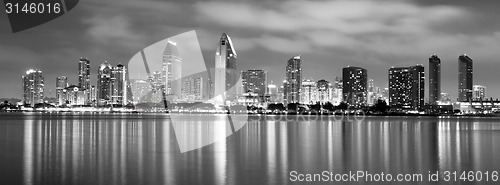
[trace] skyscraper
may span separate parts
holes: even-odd
[[[79,61],[78,73],[79,77],[78,86],[79,86],[81,90],[86,91],[86,96],[87,94],[86,100],[89,101],[85,103],[87,104],[90,104],[91,99],[90,94],[91,96],[90,90],[91,90],[90,71],[90,62],[87,58],[81,57]]]
[[[98,105],[105,105],[109,103],[111,103],[112,85],[112,73],[113,69],[111,65],[106,61],[102,64],[99,67],[98,75],[97,80],[97,101]]]
[[[424,67],[421,64],[416,66],[408,67],[393,68],[389,69],[389,100],[392,107],[404,109],[421,109],[424,107],[425,85]]]
[[[59,76],[61,77],[57,77],[56,82],[56,97],[57,103],[58,105],[62,105],[66,103],[67,97],[66,99],[66,94],[64,90],[68,87],[68,80],[66,76]]]
[[[86,58],[81,57],[79,61],[79,72],[78,70],[79,76],[79,87],[86,90],[90,90],[91,83],[90,80],[90,61]]]
[[[130,79],[130,81],[132,92],[134,95],[132,100],[134,104],[142,103],[146,103],[150,102],[150,96],[148,100],[148,95],[151,91],[152,90],[151,85],[148,81],[140,79]]]
[[[284,98],[285,104],[295,103],[299,103],[301,99],[300,96],[300,92],[302,85],[302,70],[301,64],[302,62],[300,54],[288,60],[286,68],[286,77],[284,91]]]
[[[181,80],[182,74],[182,58],[181,58],[177,47],[177,43],[170,41],[169,40],[163,54],[163,63],[162,76],[164,83],[165,81],[166,94],[175,96],[173,98],[181,98],[182,84]]]
[[[317,94],[317,83],[311,80],[303,80],[301,85],[302,85],[301,93],[300,98],[301,96],[301,103],[306,104],[313,104],[317,102],[318,101]]]
[[[44,78],[42,72],[43,71],[30,69],[25,73],[27,74],[22,76],[23,82],[22,84],[23,88],[23,103],[26,104],[33,106],[38,103],[43,103],[44,93]]]
[[[204,87],[203,89],[204,84],[203,77],[199,76],[194,76],[187,78],[183,79],[182,96],[183,100],[188,101],[200,101],[204,98],[203,95]]]
[[[126,78],[126,71],[127,71],[124,65],[120,64],[117,65],[117,66],[112,69],[111,78],[111,85],[112,83],[111,91],[112,89],[111,96],[111,100],[113,104],[120,105],[126,105],[128,102],[127,97],[128,99],[127,92],[127,86],[128,84]]]
[[[458,57],[458,69],[459,73],[458,78],[458,84],[459,88],[458,93],[458,101],[464,102],[472,99],[473,81],[473,60],[465,54]]]
[[[225,33],[223,33],[216,50],[215,60],[214,95],[216,98],[215,104],[220,106],[221,105],[225,105],[226,101],[231,100],[235,98],[236,92],[228,91],[236,84],[239,79],[239,72],[237,72],[237,55],[230,37]]]
[[[363,68],[358,67],[354,67],[348,66],[350,67],[343,68],[343,100],[351,106],[356,107],[360,107],[366,105],[367,101],[367,70]]]
[[[266,94],[267,79],[267,72],[262,70],[248,70],[246,71],[242,71],[242,76],[241,74],[243,89],[244,93],[249,92],[257,93],[260,97]]]
[[[369,79],[368,82],[368,92],[374,92],[374,80],[373,79]]]
[[[154,71],[152,74],[152,76],[148,77],[148,81],[150,84],[152,88],[151,87],[151,92],[149,92],[148,96],[148,102],[155,103],[159,103],[163,101],[163,94],[166,90],[162,87],[164,87],[164,81],[162,77],[162,72],[158,71]]]
[[[436,55],[432,55],[429,59],[429,103],[433,105],[437,104],[437,101],[441,100],[440,94],[441,96],[441,62],[440,58]]]

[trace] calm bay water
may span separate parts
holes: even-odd
[[[248,123],[228,138],[197,150],[181,154],[170,116],[161,114],[46,114],[0,113],[0,184],[302,184],[290,181],[290,171],[301,173],[320,173],[324,171],[339,173],[347,173],[351,171],[366,171],[372,173],[418,173],[425,174],[425,180],[429,171],[500,171],[500,120],[491,118],[376,117],[367,117],[362,121],[354,121],[350,119],[329,119],[324,116],[322,120],[302,119],[294,115],[278,121],[275,116],[251,117]],[[193,125],[194,120],[199,123],[207,122],[203,115],[183,115],[175,124]],[[407,182],[402,184],[497,184],[499,182],[465,182],[433,183],[425,182]],[[376,183],[353,182],[337,184],[401,184],[384,182]],[[222,123],[213,121],[214,125]]]

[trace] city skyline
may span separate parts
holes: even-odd
[[[485,1],[480,4],[466,1],[441,2],[421,1],[385,1],[381,3],[370,1],[334,1],[306,2],[298,1],[270,2],[219,2],[215,1],[201,2],[188,2],[146,3],[142,6],[133,1],[121,1],[117,8],[129,10],[129,14],[111,17],[113,10],[98,8],[117,3],[111,2],[89,1],[83,2],[67,16],[36,28],[14,34],[10,33],[8,25],[0,25],[0,37],[3,42],[0,46],[1,63],[13,63],[1,70],[0,82],[5,88],[0,89],[0,97],[8,98],[17,96],[22,93],[17,84],[20,81],[9,79],[31,68],[40,68],[46,76],[47,91],[45,96],[56,97],[54,80],[59,76],[72,76],[75,70],[70,61],[83,56],[99,63],[106,60],[113,64],[126,63],[131,55],[147,43],[196,28],[200,32],[199,37],[205,60],[212,63],[214,42],[221,32],[227,31],[231,35],[238,48],[241,70],[252,69],[262,69],[269,72],[269,79],[278,82],[284,80],[282,73],[284,61],[291,56],[300,54],[303,58],[303,72],[304,77],[333,81],[334,77],[341,76],[341,68],[350,65],[360,66],[369,70],[369,78],[374,79],[375,86],[383,88],[387,86],[387,69],[392,66],[408,66],[422,63],[427,70],[428,55],[438,54],[442,61],[442,92],[449,93],[453,100],[458,99],[456,61],[457,56],[466,53],[474,59],[476,73],[474,77],[475,84],[481,84],[488,87],[488,94],[496,99],[500,91],[493,75],[498,56],[493,50],[500,47],[498,26],[488,23],[497,13],[490,8],[499,4],[494,1]],[[233,13],[236,16],[215,17],[209,13],[222,8],[231,12],[251,12],[264,20],[270,20],[270,24],[263,24],[244,14]],[[342,14],[334,13],[354,6],[360,7],[361,11]],[[144,9],[158,14],[147,19],[140,13]],[[369,20],[358,23],[345,22],[350,19]],[[182,22],[167,17],[185,16]],[[77,84],[76,78],[69,78],[69,84]],[[292,14],[291,9],[301,12],[300,16]],[[326,13],[324,17],[315,17],[316,13]],[[91,71],[96,71],[97,66],[93,64]],[[0,15],[0,19],[6,19],[6,15]],[[375,15],[371,12],[382,12]],[[325,24],[331,22],[339,24]],[[295,20],[292,25],[290,20]]]
[[[429,65],[434,64],[436,69],[431,69],[429,76],[435,73],[433,77],[429,77],[429,86],[426,88],[425,68],[420,64],[409,67],[390,67],[389,72],[389,78],[388,82],[389,96],[383,96],[380,87],[375,87],[372,79],[367,79],[367,70],[363,68],[350,66],[343,68],[342,82],[335,77],[334,85],[323,79],[316,82],[301,76],[301,55],[296,56],[288,60],[286,75],[289,80],[284,80],[284,89],[288,89],[283,92],[284,103],[296,103],[309,104],[317,102],[325,103],[335,101],[332,93],[335,88],[343,91],[343,101],[354,107],[358,106],[373,105],[374,100],[381,99],[386,100],[392,106],[406,108],[422,109],[426,103],[435,104],[442,101],[440,97],[444,94],[448,97],[448,93],[441,93],[437,97],[436,102],[431,101],[432,97],[424,97],[426,89],[430,93],[440,88],[439,78],[440,60],[438,56],[434,54],[429,59]],[[126,105],[138,97],[132,97],[129,87],[135,85],[128,80],[126,66],[119,64],[114,67],[106,61],[98,66],[97,87],[93,86],[89,87],[91,82],[90,77],[90,60],[81,56],[78,65],[78,85],[69,85],[67,76],[58,76],[56,80],[56,97],[57,105],[63,105],[71,96],[70,91],[82,93],[74,96],[76,104],[70,102],[70,105],[91,105],[93,100],[102,105],[102,101],[108,101],[114,104]],[[236,90],[236,95],[241,95],[248,92],[257,94],[261,96],[268,95],[268,87],[267,71],[258,69],[239,71],[235,68],[228,72],[225,68],[221,68],[224,73],[241,73],[242,84],[233,84],[241,86],[242,91]],[[203,77],[199,76],[195,77],[191,76],[174,81],[183,84],[177,88],[170,88],[170,91],[182,91],[182,96],[177,100],[185,101],[184,97],[190,96],[191,101],[201,101],[205,99],[203,90],[212,82],[208,79],[203,83]],[[37,69],[29,69],[23,77],[23,99],[29,104],[33,104],[27,89],[41,86],[40,94],[35,102],[42,102],[39,97],[48,98],[43,95],[45,88],[42,71]],[[467,55],[460,55],[458,61],[459,79],[473,85],[472,60]],[[172,47],[176,47],[175,43],[168,41],[163,57],[163,71],[157,71],[152,75],[157,77],[162,84],[174,83],[166,77],[170,75],[168,62],[164,57],[173,58],[172,53],[177,53],[172,51]],[[460,102],[487,100],[492,97],[486,97],[486,86],[475,84],[469,89],[465,89],[465,99]],[[221,61],[226,65],[235,66],[236,59],[233,44],[224,32],[219,47],[216,52],[216,57],[221,55],[221,49],[229,51],[226,58],[235,58],[231,64]],[[32,82],[28,85],[29,78],[41,78],[41,85]],[[461,83],[457,86],[460,93],[465,86]],[[298,90],[291,82],[300,83]],[[29,77],[34,73],[39,73],[38,77]],[[180,57],[175,56],[177,63],[181,61]],[[288,102],[287,99],[297,99],[297,101]],[[229,89],[232,84],[224,82]],[[339,82],[344,84],[338,88]],[[314,89],[306,88],[312,85]],[[379,97],[372,98],[373,94]]]

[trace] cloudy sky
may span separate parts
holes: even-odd
[[[325,79],[332,82],[335,76],[341,76],[341,68],[349,65],[368,68],[369,78],[374,78],[376,86],[387,87],[388,69],[392,66],[409,66],[423,63],[427,70],[429,56],[436,53],[442,60],[443,91],[451,94],[452,98],[457,98],[457,60],[459,55],[466,53],[474,60],[474,83],[488,86],[487,95],[500,98],[498,75],[500,60],[500,28],[498,8],[500,0],[468,0],[334,0],[330,1],[276,0],[179,1],[133,0],[83,0],[66,15],[41,26],[13,34],[11,30],[5,13],[0,13],[0,97],[21,97],[21,76],[28,68],[40,68],[45,74],[47,96],[54,96],[55,80],[57,76],[67,75],[73,85],[77,83],[77,62],[82,55],[91,59],[93,84],[96,78],[97,66],[106,60],[113,64],[126,63],[141,49],[166,38],[196,29],[205,60],[213,63],[215,48],[223,31],[231,36],[239,57],[238,64],[241,69],[263,69],[269,72],[269,79],[280,83],[284,78],[286,61],[297,54],[303,56],[303,77],[316,80]]]

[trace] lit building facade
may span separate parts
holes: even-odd
[[[106,105],[111,103],[111,97],[113,84],[112,83],[112,74],[113,68],[106,60],[104,63],[99,66],[99,69],[97,79],[97,104],[100,106]]]
[[[302,65],[301,67],[302,60],[300,55],[292,58],[288,60],[286,68],[286,79],[284,85],[284,100],[285,104],[296,103],[300,103],[301,99],[300,97],[302,84]]]
[[[25,105],[29,105],[33,107],[35,104],[39,103],[43,103],[44,95],[44,78],[41,70],[37,70],[31,69],[25,72],[27,74],[22,76],[23,84],[22,82],[23,92],[23,102]]]
[[[402,109],[413,109],[418,110],[424,108],[425,86],[425,75],[424,68],[421,64],[416,66],[409,67],[391,68],[389,71],[389,102],[390,106],[395,108]]]
[[[65,90],[68,86],[68,78],[65,76],[59,76],[61,77],[57,77],[56,82],[56,97],[57,103],[59,106],[65,104],[67,99],[66,98]]]
[[[473,99],[476,100],[485,100],[486,98],[486,88],[487,90],[486,86],[480,85],[474,85],[473,88]]]
[[[201,77],[192,77],[186,78],[183,80],[182,91],[182,99],[185,101],[191,102],[196,101],[200,101],[204,99],[203,94],[204,90],[203,85],[204,87],[204,82],[203,77],[199,76]]]
[[[330,84],[328,81],[324,80],[320,80],[316,83],[317,87],[317,95],[318,101],[322,104],[323,104],[330,101]]]
[[[276,85],[271,81],[271,82],[267,87],[267,94],[270,98],[270,103],[284,103],[282,102],[283,98],[283,94],[278,86]]]
[[[79,87],[80,86],[75,85],[71,85],[64,89],[65,101],[64,105],[65,104],[72,106],[79,106],[86,105],[88,101],[88,91]]]
[[[79,61],[78,72],[79,77],[78,82],[78,86],[85,91],[87,91],[86,95],[87,94],[89,97],[85,98],[90,102],[86,102],[86,104],[90,104],[91,98],[90,99],[91,92],[90,94],[91,86],[90,67],[90,61],[86,58],[81,57]]]
[[[317,86],[316,82],[315,82],[311,80],[303,80],[301,85],[302,85],[301,93],[300,98],[301,96],[301,103],[304,104],[314,104],[318,101],[317,94],[318,96]]]
[[[132,101],[134,104],[143,103],[147,103],[149,102],[148,95],[151,91],[151,85],[147,80],[137,79],[131,79],[130,83],[131,85],[132,92],[134,95]]]
[[[260,96],[262,96],[266,94],[267,80],[267,72],[262,70],[246,70],[248,71],[243,71],[241,75],[242,80],[243,92],[245,93],[252,92],[257,94]]]
[[[125,66],[121,64],[118,64],[117,66],[113,68],[111,77],[111,81],[112,85],[111,90],[112,90],[111,97],[112,104],[117,105],[126,105],[128,102],[128,94],[127,86],[128,84],[126,76],[127,76],[127,70]]]
[[[349,106],[356,107],[361,107],[367,105],[367,81],[368,83],[367,74],[367,70],[363,68],[358,67],[354,67],[348,66],[350,67],[343,68],[343,83],[342,87],[343,99]]]

